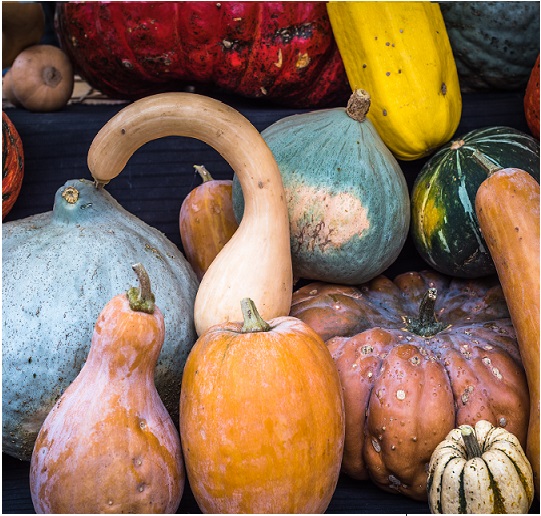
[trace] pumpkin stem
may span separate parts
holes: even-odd
[[[468,460],[473,458],[482,456],[482,451],[478,442],[476,436],[474,428],[468,425],[459,426],[466,450]]]
[[[443,323],[438,322],[435,313],[435,305],[437,297],[437,289],[431,286],[425,294],[420,304],[418,317],[404,317],[404,322],[407,324],[405,330],[420,336],[423,337],[429,337],[438,333],[448,326]]]
[[[203,183],[210,181],[214,180],[213,179],[210,173],[206,168],[204,165],[194,165],[194,169],[198,172],[203,181]]]
[[[269,324],[262,319],[253,301],[249,298],[244,298],[241,302],[241,307],[244,320],[244,323],[241,329],[241,333],[249,333],[269,331],[271,328]]]
[[[370,96],[368,92],[362,89],[358,89],[353,92],[348,101],[346,109],[346,113],[353,119],[359,122],[363,122],[365,120],[370,107],[371,101]]]
[[[476,149],[472,155],[475,160],[485,169],[489,177],[503,168],[491,161],[483,154]]]
[[[127,295],[131,309],[134,311],[142,312],[150,314],[154,314],[155,304],[155,297],[151,290],[151,286],[149,277],[144,267],[141,263],[137,263],[131,266],[138,277],[140,288],[132,287],[128,290]]]

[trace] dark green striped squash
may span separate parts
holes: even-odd
[[[366,118],[371,99],[365,90],[357,90],[352,95],[347,107],[321,110],[286,117],[276,122],[261,133],[276,159],[282,177],[288,208],[292,262],[294,277],[343,284],[357,284],[370,280],[385,270],[396,260],[408,236],[410,216],[409,194],[404,176],[397,161],[380,137],[371,121]],[[242,217],[244,203],[239,182],[235,176],[233,183],[233,208],[238,221]]]
[[[414,243],[421,257],[437,271],[454,276],[472,278],[495,274],[495,267],[481,232],[475,212],[475,195],[482,182],[488,176],[484,168],[472,157],[476,149],[501,168],[515,167],[527,170],[538,182],[540,161],[539,142],[525,133],[509,127],[497,126],[474,130],[446,144],[425,163],[414,183],[411,196],[412,215],[411,231]]]

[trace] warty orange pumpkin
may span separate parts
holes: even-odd
[[[294,292],[291,314],[305,321],[324,337],[338,369],[343,389],[346,418],[346,439],[344,451],[343,470],[356,479],[372,479],[381,489],[401,493],[415,499],[427,500],[427,478],[426,469],[433,451],[453,427],[484,419],[515,434],[522,444],[526,443],[529,412],[529,393],[514,330],[500,285],[494,277],[478,280],[451,279],[433,271],[403,273],[391,281],[383,275],[357,288],[312,283]],[[329,338],[328,327],[335,333],[343,335]]]

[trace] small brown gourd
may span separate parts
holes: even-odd
[[[39,112],[49,112],[58,110],[66,106],[73,92],[74,82],[74,72],[70,61],[66,54],[59,48],[52,45],[33,45],[22,51],[16,58],[4,78],[3,89],[3,95],[15,105],[24,107],[30,111]]]
[[[236,110],[217,100],[193,93],[163,93],[140,99],[121,110],[102,128],[93,141],[88,154],[88,166],[97,184],[104,185],[120,173],[133,153],[144,144],[155,139],[168,136],[193,137],[205,142],[219,152],[239,177],[245,201],[245,212],[239,227],[228,243],[215,258],[202,279],[195,301],[194,318],[196,331],[199,336],[212,325],[228,321],[242,320],[239,300],[249,296],[256,303],[262,316],[266,319],[289,314],[293,284],[288,211],[280,172],[272,153],[257,129]]]
[[[536,491],[539,495],[540,469],[540,289],[540,186],[527,171],[515,168],[500,168],[479,153],[474,156],[486,168],[488,175],[477,191],[475,202],[475,208],[480,227],[494,262],[517,336],[517,340],[525,370],[530,396],[530,416],[526,449],[526,454],[533,468]]]
[[[185,478],[179,435],[155,388],[154,373],[157,359],[162,347],[165,329],[162,312],[155,303],[148,276],[140,263],[133,267],[139,277],[140,289],[133,287],[127,293],[115,296],[105,307],[97,320],[87,361],[76,378],[59,399],[45,420],[37,438],[31,460],[30,486],[33,503],[37,513],[175,513],[183,493]]]
[[[192,266],[199,280],[201,280],[204,274],[217,255],[232,236],[238,227],[232,204],[232,187],[233,181],[228,179],[220,180],[215,180],[204,166],[195,165],[194,167],[203,180],[202,184],[192,190],[186,197],[181,206],[179,217],[179,226],[182,244],[187,260]]]

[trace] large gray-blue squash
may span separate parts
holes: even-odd
[[[192,269],[176,246],[162,234],[122,208],[107,191],[95,187],[93,182],[85,180],[71,180],[57,191],[53,211],[3,224],[2,301],[3,451],[20,459],[29,460],[37,433],[43,421],[58,397],[77,375],[88,354],[93,328],[97,317],[108,301],[134,284],[132,264],[140,261],[148,272],[156,299],[164,314],[166,327],[166,336],[156,371],[156,387],[174,421],[178,421],[178,404],[182,372],[185,360],[196,339],[193,314],[198,282]]]

